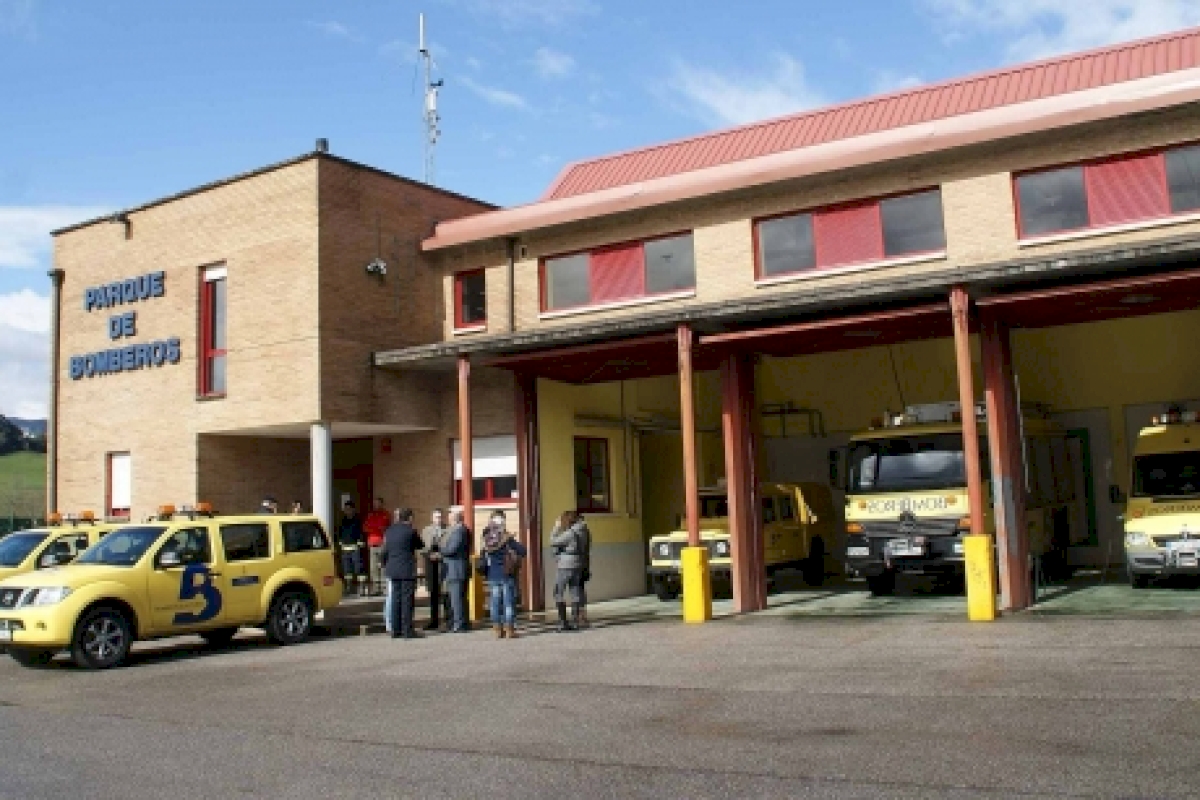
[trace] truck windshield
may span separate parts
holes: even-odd
[[[961,433],[917,435],[858,442],[851,445],[849,464],[849,493],[894,492],[941,489],[965,486],[966,481]],[[983,477],[987,478],[986,441],[981,437],[980,447]]]
[[[726,495],[702,495],[700,499],[701,503],[701,517],[710,519],[715,518],[724,518],[728,517],[728,503]]]
[[[76,559],[74,564],[86,564],[120,566],[131,566],[137,563],[146,551],[166,529],[165,527],[139,527],[120,528],[110,533]]]
[[[48,537],[48,531],[28,531],[12,534],[0,540],[0,567],[15,567],[21,564],[28,555],[42,542]]]
[[[1200,494],[1200,451],[1191,451],[1140,456],[1134,458],[1134,495],[1142,497],[1187,496]]]

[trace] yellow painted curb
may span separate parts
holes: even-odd
[[[708,547],[684,547],[681,554],[682,589],[683,593],[683,615],[685,623],[701,623],[712,620],[712,598],[711,579],[708,562]]]

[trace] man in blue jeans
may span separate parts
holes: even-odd
[[[497,638],[518,638],[515,626],[515,601],[517,570],[515,566],[527,555],[527,549],[506,530],[506,520],[503,512],[496,511],[492,516],[483,534],[482,568],[488,585],[490,600],[490,615]]]

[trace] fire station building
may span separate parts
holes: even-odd
[[[56,234],[58,306],[51,498],[62,509],[103,505],[107,514],[145,514],[158,503],[196,496],[228,509],[252,507],[263,493],[313,503],[326,519],[343,493],[427,509],[458,503],[475,513],[506,508],[533,548],[525,597],[538,608],[553,570],[544,568],[548,532],[562,510],[582,510],[593,533],[593,599],[645,593],[648,538],[682,526],[698,546],[700,488],[721,485],[728,493],[735,609],[754,611],[766,605],[759,483],[828,480],[831,454],[882,414],[926,402],[986,403],[987,415],[961,414],[972,532],[983,535],[985,500],[993,516],[1003,609],[1031,603],[1025,504],[1043,487],[1029,486],[1020,408],[1036,403],[1071,437],[1074,459],[1055,463],[1086,536],[1068,554],[1077,565],[1118,564],[1132,438],[1164,406],[1200,406],[1200,32],[1192,30],[875,97],[573,164],[533,204],[500,210],[319,152]],[[704,619],[709,598],[700,597],[685,614]]]

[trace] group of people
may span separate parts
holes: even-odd
[[[470,631],[466,617],[468,581],[471,575],[472,535],[461,510],[451,512],[448,522],[442,509],[433,510],[430,523],[419,534],[414,527],[412,509],[401,508],[389,515],[381,498],[365,521],[360,521],[353,502],[346,502],[339,530],[347,581],[356,581],[362,572],[359,546],[364,540],[369,550],[371,585],[379,587],[386,578],[384,617],[386,630],[394,638],[421,638],[413,623],[419,553],[422,557],[431,617],[425,630],[440,630],[443,617],[450,633]],[[494,511],[484,529],[475,570],[486,581],[490,618],[497,638],[517,639],[516,610],[519,604],[519,577],[528,549],[515,538],[502,511]],[[558,617],[557,631],[575,631],[588,625],[586,584],[590,577],[591,534],[581,515],[571,510],[560,516],[550,537],[557,567],[554,595]]]

